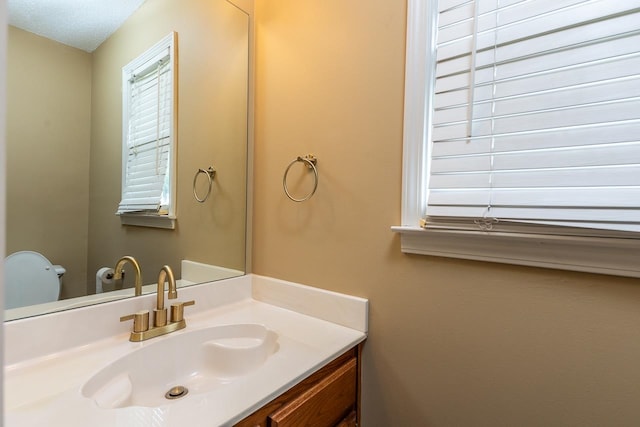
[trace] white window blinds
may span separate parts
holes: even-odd
[[[494,223],[519,223],[640,232],[640,0],[478,0],[474,1],[440,0],[436,44],[436,78],[434,84],[426,226],[491,228]]]
[[[170,160],[172,139],[173,107],[173,64],[170,47],[164,49],[133,71],[128,77],[125,85],[128,89],[125,101],[128,105],[126,118],[125,144],[123,148],[123,183],[122,200],[119,205],[117,213],[148,211],[166,213],[166,207],[170,201]]]

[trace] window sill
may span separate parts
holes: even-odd
[[[138,214],[124,213],[119,215],[122,225],[136,226],[157,228],[166,229],[175,229],[176,221],[176,217],[172,216],[162,215]]]
[[[418,227],[396,226],[390,228],[401,235],[401,248],[403,253],[409,253],[502,263],[595,273],[634,277],[640,277],[640,263],[638,263],[638,252],[640,248],[640,239],[602,238],[570,236],[559,236],[510,233],[440,230],[425,230]]]

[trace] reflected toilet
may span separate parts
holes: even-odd
[[[31,251],[18,251],[6,257],[4,266],[5,274],[5,309],[9,309],[55,301],[59,300],[61,287],[61,278],[66,271],[61,265],[53,265],[46,257],[39,253]]]

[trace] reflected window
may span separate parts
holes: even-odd
[[[175,33],[172,33],[124,67],[122,71],[123,93],[123,152],[122,197],[116,213],[123,218],[123,223],[135,225],[154,225],[129,222],[125,219],[135,216],[175,218],[175,87],[174,80],[177,62],[174,53]]]

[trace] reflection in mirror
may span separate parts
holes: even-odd
[[[128,264],[123,281],[115,281],[109,271],[122,256],[132,255],[141,266],[143,285],[151,285],[163,264],[171,265],[181,286],[244,274],[246,249],[247,120],[249,16],[226,0],[147,0],[110,37],[91,52],[71,47],[10,25],[8,41],[7,174],[7,197],[6,254],[24,251],[40,254],[52,264],[64,268],[58,301],[6,310],[5,319],[12,319],[40,313],[70,308],[133,295],[134,271]],[[170,229],[125,225],[115,213],[121,198],[122,156],[122,67],[172,31],[177,32],[177,172],[175,229]],[[195,201],[193,189],[195,172],[211,166],[217,169],[210,196],[204,204]]]

